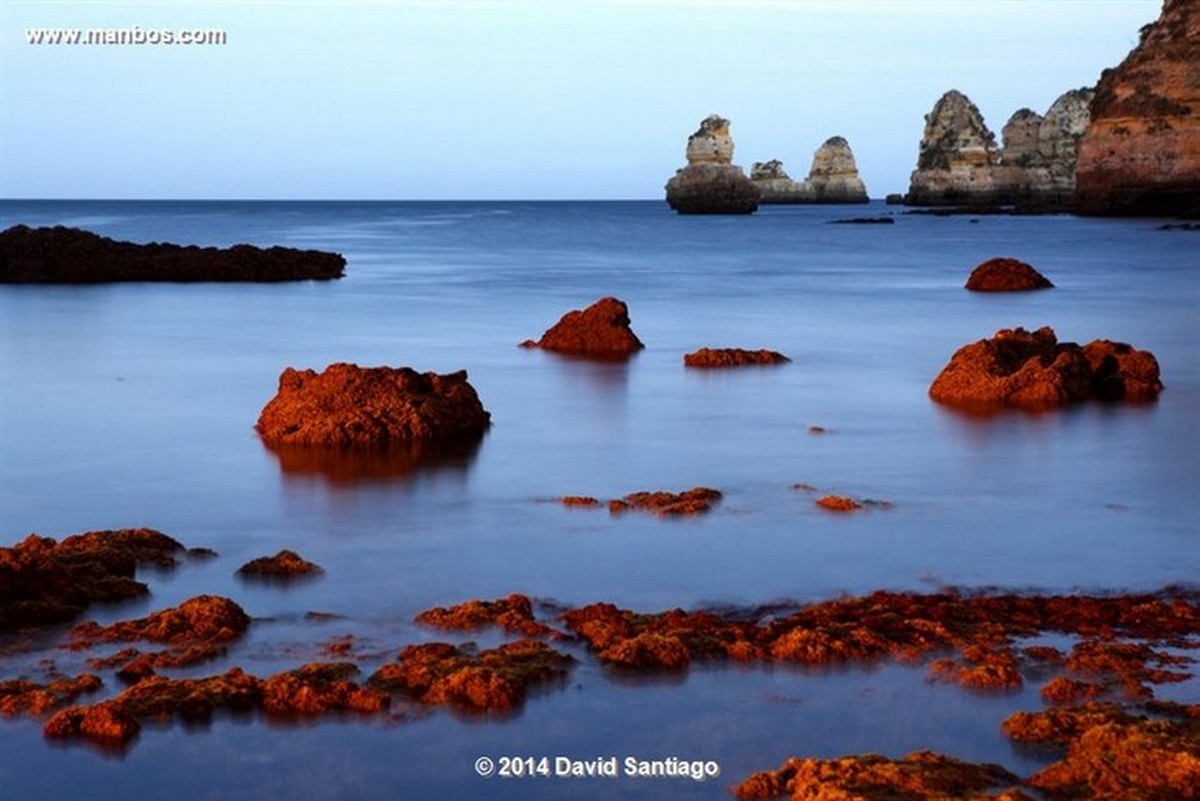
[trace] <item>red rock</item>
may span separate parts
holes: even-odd
[[[1020,291],[1033,290],[1053,287],[1052,283],[1043,275],[1027,263],[1012,258],[993,258],[982,263],[973,270],[966,283],[965,288],[972,291],[993,292]]]
[[[451,607],[436,607],[419,613],[415,619],[417,623],[445,630],[469,631],[481,629],[491,625],[499,626],[507,632],[514,632],[526,637],[561,637],[560,633],[537,621],[533,614],[532,601],[525,595],[514,593],[503,599],[492,601],[471,600]]]
[[[369,713],[381,711],[389,705],[390,697],[385,693],[359,685],[347,679],[359,673],[358,667],[351,663],[313,663],[296,670],[274,675],[261,683],[262,708],[271,715],[315,715],[338,711],[353,711]]]
[[[862,508],[863,505],[853,498],[848,496],[825,495],[815,500],[815,504],[820,507],[829,511],[842,512],[853,511]]]
[[[625,359],[645,347],[631,329],[627,306],[624,302],[612,297],[604,297],[585,309],[568,312],[535,343],[524,343],[527,347],[535,345],[540,348],[565,354],[605,359]]]
[[[368,684],[374,689],[404,693],[424,703],[434,705],[446,704],[477,711],[508,712],[522,704],[530,687],[563,680],[574,661],[571,657],[560,653],[537,641],[523,640],[476,653],[469,647],[457,647],[444,643],[428,643],[406,647],[400,654],[397,661],[385,664],[370,678]]]
[[[134,621],[121,621],[105,627],[89,622],[80,624],[72,629],[71,635],[75,646],[86,647],[98,641],[128,641],[141,640],[177,644],[191,644],[204,642],[219,643],[241,638],[249,626],[251,620],[237,603],[218,596],[201,595],[185,601],[177,607],[166,609]]]
[[[601,505],[600,501],[596,498],[589,496],[564,496],[559,499],[564,506],[582,508],[588,508],[597,507]]]
[[[287,549],[283,549],[273,556],[256,558],[243,565],[238,569],[237,573],[244,576],[278,578],[291,578],[319,574],[324,571],[321,567],[302,558],[299,554]]]
[[[1077,171],[1077,206],[1082,213],[1113,215],[1129,214],[1157,216],[1200,213],[1200,96],[1197,64],[1200,60],[1200,8],[1194,0],[1165,0],[1159,20],[1142,29],[1140,42],[1118,67],[1102,72],[1091,109],[1091,122],[1079,144]]]
[[[786,355],[767,349],[751,350],[736,348],[712,349],[706,347],[685,355],[684,360],[685,367],[702,368],[722,368],[761,365],[775,365],[787,363],[791,361]]]
[[[47,684],[42,684],[22,679],[0,681],[0,716],[14,716],[22,714],[38,715],[73,701],[80,695],[97,691],[103,686],[101,679],[94,674],[82,673],[74,678],[60,677],[54,679]]]
[[[674,493],[663,491],[642,491],[629,494],[618,500],[611,500],[608,505],[611,512],[620,513],[629,510],[650,511],[661,517],[685,516],[706,513],[722,498],[722,492],[711,488],[698,487],[679,493]]]
[[[1082,347],[1092,373],[1091,390],[1093,396],[1105,400],[1121,400],[1139,402],[1155,400],[1163,388],[1158,362],[1150,352],[1136,349],[1127,344],[1102,340],[1095,340]]]
[[[177,555],[184,550],[180,543],[166,535],[150,529],[124,529],[113,531],[94,531],[68,537],[60,542],[32,534],[12,548],[0,548],[0,631],[23,627],[65,622],[79,615],[92,603],[124,600],[146,594],[147,587],[133,578],[138,564],[149,564],[169,569],[177,564]]]
[[[363,368],[353,364],[335,363],[319,374],[312,370],[284,369],[276,396],[263,408],[255,428],[268,446],[321,446],[377,449],[418,444],[431,448],[479,439],[490,425],[490,414],[484,409],[464,370],[452,374],[419,373],[409,368]]]
[[[918,751],[896,760],[870,754],[828,760],[811,758],[791,758],[775,771],[756,773],[733,788],[734,796],[745,801],[775,799],[785,796],[792,801],[866,801],[873,798],[882,801],[946,801],[950,799],[974,799],[978,801],[996,796],[985,795],[990,790],[1019,783],[1019,778],[998,765],[969,763],[927,751]],[[1004,797],[1014,800],[1026,797],[1016,789],[1008,791]]]
[[[1052,329],[1044,327],[1032,333],[1021,328],[998,331],[993,339],[986,339],[960,348],[932,384],[929,391],[932,398],[939,402],[979,411],[1011,406],[1033,410],[1044,410],[1092,398],[1105,400],[1120,399],[1143,401],[1154,399],[1162,388],[1154,356],[1124,344],[1098,340],[1081,349],[1076,343],[1059,343]]]

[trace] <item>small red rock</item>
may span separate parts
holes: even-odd
[[[993,258],[982,263],[973,270],[965,285],[967,290],[987,292],[1024,291],[1054,287],[1048,279],[1029,264],[1012,258]]]
[[[522,347],[536,347],[565,354],[605,359],[625,359],[645,347],[631,329],[627,305],[614,297],[604,297],[585,309],[568,312],[535,343],[526,340]]]
[[[685,367],[702,368],[724,368],[746,366],[759,366],[785,364],[791,361],[786,355],[767,349],[751,350],[736,348],[712,349],[707,347],[685,355],[684,360]]]

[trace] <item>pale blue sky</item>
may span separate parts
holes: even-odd
[[[794,178],[806,175],[814,149],[832,134],[848,137],[871,196],[906,190],[926,114],[943,91],[956,87],[977,103],[997,137],[1009,114],[1025,105],[1042,113],[1065,90],[1095,83],[1102,68],[1118,64],[1137,42],[1138,29],[1158,16],[1162,0],[646,0],[548,0],[320,2],[55,2],[51,0],[0,0],[0,197],[525,199],[662,198],[662,184],[684,161],[686,138],[709,112],[731,118],[738,165],[780,158]],[[221,28],[229,35],[226,46],[52,46],[27,44],[27,28]]]

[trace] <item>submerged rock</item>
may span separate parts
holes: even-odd
[[[568,312],[536,342],[529,340],[522,343],[522,347],[536,347],[569,355],[605,359],[625,359],[645,347],[631,329],[628,309],[625,303],[613,297],[604,297],[585,309]]]
[[[774,365],[788,363],[792,361],[785,355],[768,349],[750,350],[738,348],[724,348],[720,349],[702,348],[684,356],[685,367],[702,368],[727,368],[732,367]]]
[[[38,228],[16,225],[0,233],[0,283],[92,283],[134,281],[199,282],[267,282],[334,279],[343,277],[345,258],[335,253],[278,247],[260,248],[243,244],[224,249],[159,243],[141,244],[115,240],[84,230],[60,226]]]
[[[283,549],[273,556],[258,557],[241,566],[236,573],[248,577],[275,578],[292,578],[319,574],[324,571],[320,566],[305,559],[295,552],[287,549]]]
[[[120,601],[148,594],[146,585],[133,579],[138,565],[148,564],[163,568],[173,568],[185,547],[172,538],[154,529],[99,530],[71,536],[60,541],[32,534],[12,548],[0,548],[0,632],[16,628],[66,622],[78,616],[92,603]]]
[[[660,517],[678,517],[706,513],[722,498],[722,493],[714,489],[703,487],[697,487],[680,493],[643,491],[626,495],[622,499],[610,501],[608,505],[610,512],[618,513],[630,510],[639,510],[652,512]]]
[[[1074,343],[1059,343],[1052,328],[1044,327],[1031,333],[1022,328],[999,330],[994,337],[964,346],[957,351],[929,388],[930,396],[938,402],[981,411],[1007,406],[1036,410],[1049,409],[1088,399],[1144,401],[1154,400],[1162,389],[1157,362],[1149,352],[1137,350],[1126,344],[1098,340],[1082,348]]]
[[[420,624],[449,631],[470,631],[496,625],[507,632],[514,632],[526,637],[561,637],[560,633],[534,618],[532,601],[528,596],[514,592],[506,598],[493,601],[472,600],[449,607],[435,607],[417,614],[415,621]]]
[[[716,115],[711,115],[702,121],[698,130],[689,137],[687,148],[687,166],[679,170],[666,184],[666,199],[671,208],[682,214],[749,214],[757,210],[760,198],[760,190],[744,173],[741,167],[732,164],[733,143],[729,133],[729,121]]]
[[[479,440],[490,425],[490,414],[484,409],[464,370],[449,374],[419,373],[410,368],[364,368],[354,364],[334,363],[321,372],[286,368],[280,377],[277,395],[264,407],[255,426],[267,446],[308,446],[385,450],[392,445],[402,447],[418,444],[434,450],[439,446]]]
[[[1140,41],[1119,66],[1102,72],[1091,109],[1091,121],[1079,145],[1077,199],[1081,214],[1123,215],[1200,215],[1200,56],[1200,6],[1193,0],[1165,0],[1158,20],[1142,29]]]
[[[1054,287],[1048,279],[1029,264],[1012,258],[993,258],[982,263],[973,270],[966,283],[965,288],[972,291],[992,292],[1023,291]]]

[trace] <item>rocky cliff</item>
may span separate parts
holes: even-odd
[[[1102,72],[1091,111],[1091,122],[1080,144],[1077,177],[1077,203],[1081,213],[1096,214],[1200,215],[1200,4],[1194,0],[1165,0],[1159,20],[1143,28],[1140,42],[1118,67]]]
[[[912,174],[905,202],[911,205],[960,205],[969,206],[1014,205],[1053,210],[1069,208],[1073,204],[1078,143],[1090,120],[1089,107],[1094,93],[1087,88],[1069,91],[1058,98],[1044,116],[1026,108],[1014,113],[1002,130],[1003,145],[999,147],[977,107],[963,94],[954,89],[942,96],[926,119],[925,131],[920,144],[917,168]]]
[[[782,163],[777,160],[753,164],[750,177],[762,194],[761,203],[768,204],[832,203],[867,203],[868,198],[865,186],[858,173],[853,153],[846,139],[835,135],[821,145],[814,154],[808,178],[802,182],[793,181],[783,169]]]
[[[698,130],[689,137],[686,152],[687,166],[679,170],[666,184],[666,199],[671,208],[682,214],[748,214],[757,210],[761,192],[738,166],[732,164],[734,146],[729,133],[729,121],[714,114],[702,121]]]

